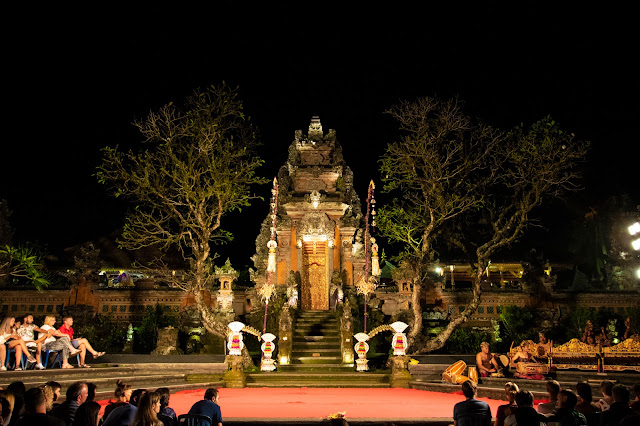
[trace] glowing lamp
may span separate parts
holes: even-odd
[[[617,344],[621,341],[617,338],[615,338],[612,340],[613,344]]]
[[[637,222],[632,225],[628,227],[628,230],[631,235],[634,235],[640,233],[640,222]]]
[[[636,270],[636,275],[639,280],[640,278],[640,269]]]
[[[439,275],[441,275],[443,271],[444,270],[440,267],[436,267],[435,270],[435,272]]]
[[[283,365],[288,365],[289,363],[288,357],[287,356],[284,356],[280,357],[280,364]]]
[[[632,247],[636,250],[640,250],[640,238],[632,242]]]

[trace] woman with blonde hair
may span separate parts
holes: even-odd
[[[29,352],[25,342],[18,334],[15,325],[15,317],[6,317],[0,325],[0,344],[7,344],[8,349],[15,349],[15,354],[16,364],[15,371],[22,371],[21,365],[22,355],[25,354],[29,362],[35,363],[36,359]],[[0,370],[6,370],[6,358],[8,355],[8,351],[0,353],[0,359],[1,365]]]
[[[2,421],[4,425],[8,425],[10,422],[15,405],[15,396],[10,391],[4,390],[0,390],[1,417],[0,421]]]
[[[51,386],[50,386],[46,384],[39,386],[42,390],[45,397],[46,403],[46,411],[48,412],[53,408],[54,392]]]
[[[55,315],[47,315],[44,320],[44,324],[40,328],[46,331],[46,333],[39,333],[38,340],[45,338],[42,345],[42,350],[57,351],[62,358],[62,368],[66,369],[73,368],[68,362],[68,358],[80,352],[71,345],[69,338],[66,334],[60,332],[53,327],[56,321]]]
[[[505,420],[510,415],[515,413],[517,406],[515,402],[515,397],[519,390],[518,385],[512,382],[506,382],[505,385],[505,395],[508,401],[508,404],[500,405],[497,410],[495,420],[494,426],[504,426]]]
[[[155,392],[148,392],[143,395],[139,401],[134,419],[130,426],[163,426],[163,423],[158,419],[157,415],[160,410],[160,395]]]

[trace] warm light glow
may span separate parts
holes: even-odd
[[[287,339],[287,336],[283,336],[282,339],[284,341],[288,340]]]
[[[640,269],[636,270],[636,275],[639,280],[640,278]]]
[[[628,228],[630,234],[633,235],[640,233],[640,222],[636,222]]]
[[[632,242],[632,247],[636,250],[640,250],[640,238]]]
[[[317,241],[327,241],[327,235],[304,235],[302,239],[306,242]]]
[[[621,341],[617,338],[614,338],[612,342],[614,343],[612,344],[617,344]]]
[[[436,267],[435,270],[436,273],[440,275],[442,274],[443,270],[441,267]]]
[[[288,357],[284,356],[282,357],[280,357],[280,364],[283,365],[288,365],[289,363]]]
[[[354,359],[353,358],[353,354],[351,353],[345,353],[343,357],[343,362],[346,363],[352,363]]]

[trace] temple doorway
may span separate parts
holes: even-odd
[[[328,260],[327,241],[304,241],[302,249],[303,258],[302,261],[302,271],[301,275],[302,281],[301,290],[302,296],[301,301],[303,310],[328,310],[329,306],[327,260]]]

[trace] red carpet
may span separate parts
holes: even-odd
[[[465,398],[461,395],[409,389],[306,388],[250,388],[238,389],[220,388],[220,402],[223,418],[324,418],[333,413],[346,411],[346,418],[383,418],[406,419],[435,418],[451,418],[454,405]],[[181,391],[171,395],[170,406],[179,414],[185,414],[195,402],[203,398],[204,390]],[[498,406],[506,402],[502,401],[480,398],[491,406],[494,416]],[[100,401],[104,405],[108,401]]]

